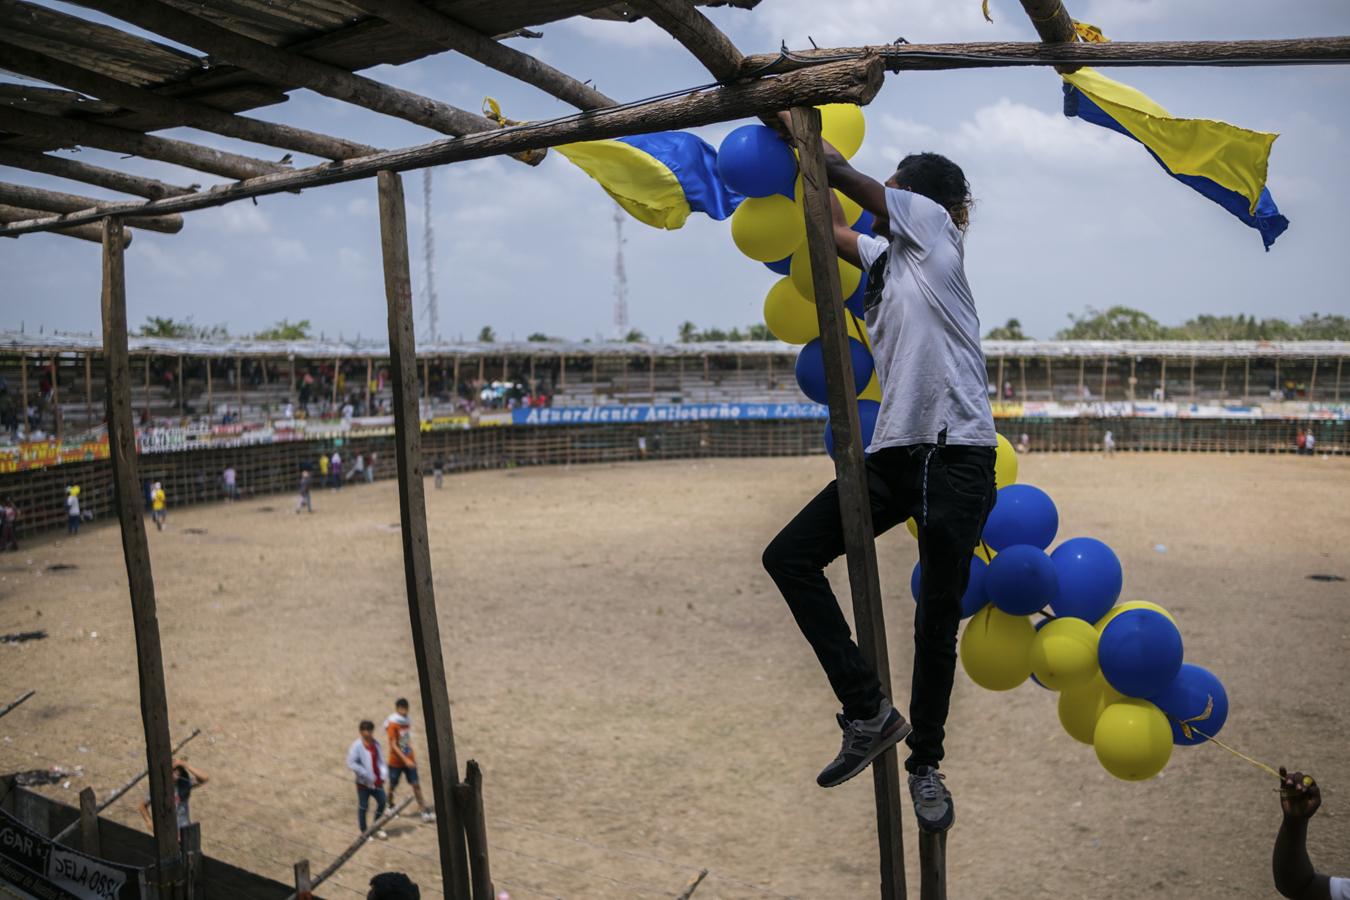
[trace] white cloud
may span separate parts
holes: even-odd
[[[891,43],[901,36],[913,43],[1008,39],[1023,31],[1025,16],[1019,6],[999,2],[995,4],[993,24],[986,22],[981,14],[979,0],[908,0],[903,4],[885,0],[770,0],[753,10],[750,27],[776,44],[784,39],[792,49],[809,46],[808,37],[821,47],[833,47]]]
[[[592,19],[581,16],[565,20],[558,24],[560,28],[595,42],[630,49],[663,48],[673,49],[679,46],[672,36],[647,19],[630,22]]]
[[[271,229],[269,219],[260,207],[249,201],[245,201],[214,208],[199,214],[195,223],[200,227],[215,229],[230,235],[256,235],[269,233]]]

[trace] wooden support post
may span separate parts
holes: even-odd
[[[309,860],[305,859],[294,863],[294,872],[295,894],[297,900],[313,900]]]
[[[60,386],[60,353],[53,353],[50,364],[51,370],[52,393],[51,400],[53,412],[54,435],[58,444],[60,443],[63,435],[63,418],[60,402],[59,392]]]
[[[559,358],[560,362],[559,381],[557,391],[561,392],[566,387],[566,357],[564,352]]]
[[[1226,383],[1227,357],[1225,356],[1221,362],[1221,372],[1220,395],[1221,400],[1226,400]]]
[[[1025,406],[1027,399],[1026,372],[1026,357],[1019,357],[1019,385],[1020,401],[1023,406]]]
[[[1136,388],[1137,384],[1136,371],[1136,358],[1132,356],[1130,359],[1130,372],[1128,386],[1128,399],[1132,404],[1136,398]]]
[[[289,400],[293,403],[297,401],[296,387],[297,383],[296,367],[294,354],[288,354],[289,372]]]
[[[184,870],[183,880],[185,889],[183,896],[188,900],[204,900],[202,880],[204,868],[202,861],[200,823],[192,822],[181,831],[181,851]]]
[[[372,383],[374,377],[373,366],[373,360],[369,358],[366,361],[366,371],[364,391],[365,393],[365,412],[366,416],[373,416],[373,408]]]
[[[124,261],[122,250],[123,223],[118,217],[104,219],[104,240],[102,310],[107,386],[107,414],[110,458],[133,616],[142,720],[145,737],[157,865],[155,874],[161,898],[181,897],[179,871],[180,856],[172,779],[167,703],[151,562],[145,532],[143,508],[137,470],[135,425],[132,410],[127,338]]]
[[[206,417],[209,422],[213,414],[213,376],[214,358],[210,357],[206,357],[204,361],[206,369],[206,401],[205,408]]]
[[[1001,355],[998,358],[998,363],[996,383],[996,391],[997,403],[1001,404],[1005,402],[1004,391],[1003,393],[1004,375],[1005,357]]]
[[[1107,395],[1108,389],[1108,369],[1109,357],[1104,357],[1102,361],[1101,386],[1101,400],[1104,404],[1108,399]]]
[[[1316,384],[1318,367],[1318,357],[1314,356],[1311,376],[1307,399],[1311,403],[1315,401]]]
[[[148,352],[144,359],[144,379],[143,383],[144,409],[145,417],[149,420],[151,405],[151,358]],[[105,385],[110,377],[105,373]]]
[[[1190,401],[1193,405],[1197,400],[1196,374],[1196,358],[1193,354],[1190,361],[1189,379],[1190,383],[1189,393],[1190,391]]]
[[[465,781],[455,786],[455,796],[464,825],[471,867],[472,900],[495,900],[496,896],[491,879],[482,790],[482,774],[477,762],[470,759],[466,764]]]
[[[339,380],[341,372],[341,363],[340,359],[335,357],[334,362],[332,378],[331,397],[331,407],[336,410],[339,405]]]
[[[702,355],[704,386],[704,402],[707,403],[709,399],[710,383],[709,360],[708,356],[706,353]]]
[[[184,379],[184,372],[183,357],[180,353],[177,357],[177,397],[178,413],[180,417],[184,414],[185,408]]]
[[[1336,382],[1334,396],[1334,402],[1338,404],[1340,403],[1341,380],[1343,357],[1337,357]]]
[[[1275,370],[1275,388],[1279,393],[1282,401],[1284,394],[1283,392],[1284,388],[1281,376],[1280,358],[1278,356],[1274,358]]]
[[[1166,381],[1166,375],[1167,361],[1166,357],[1162,357],[1160,363],[1161,369],[1160,373],[1159,392],[1159,399],[1165,402],[1167,398]]]
[[[1077,400],[1082,401],[1084,398],[1085,376],[1085,357],[1080,357],[1079,362]]]
[[[430,394],[430,382],[429,359],[423,361],[422,394],[422,399],[429,402]]]
[[[16,207],[51,212],[76,212],[96,206],[102,201],[93,198],[6,182],[0,182],[0,203]],[[152,216],[138,217],[135,223],[136,227],[170,234],[180,232],[184,224],[180,214],[171,214],[162,217]],[[4,51],[27,52],[7,44]]]
[[[389,339],[394,394],[395,438],[406,587],[425,726],[438,837],[442,881],[447,898],[469,900],[468,861],[461,819],[453,799],[453,787],[459,781],[446,679],[436,609],[426,520],[420,426],[416,388],[416,363],[405,208],[401,177],[389,171],[377,175],[382,251],[388,309]]]
[[[814,108],[795,107],[792,111],[792,131],[799,153],[804,195],[805,223],[828,388],[830,420],[834,436],[836,475],[858,644],[865,660],[874,668],[886,696],[891,696],[889,664],[869,495],[857,406],[853,388],[853,373],[831,221],[830,200],[820,133],[820,113]],[[885,900],[901,900],[906,894],[898,762],[893,747],[872,763],[880,859],[881,897]]]
[[[194,192],[194,188],[173,185],[153,179],[130,175],[67,158],[0,146],[0,165],[39,172],[70,180],[96,185],[114,191],[152,199],[189,194]]]
[[[23,422],[25,436],[30,430],[30,425],[28,418],[29,393],[28,386],[28,368],[29,362],[27,353],[20,353],[21,410],[19,410],[21,421]]]
[[[236,392],[236,406],[235,417],[237,421],[242,421],[243,399],[242,370],[242,357],[236,357],[236,376],[235,380]]]
[[[1054,402],[1053,379],[1053,360],[1049,357],[1045,357],[1048,402]]]
[[[410,795],[403,800],[395,807],[387,808],[384,815],[375,820],[369,827],[327,866],[310,880],[311,890],[316,889],[333,875],[354,856],[356,852],[370,840],[372,836],[405,810],[413,801],[414,797]],[[293,893],[286,900],[298,900],[297,894]],[[447,886],[445,897],[453,897]]]
[[[529,386],[530,394],[533,395],[536,391],[536,362],[535,357],[532,353],[529,357]]]
[[[598,365],[598,354],[592,353],[592,389],[593,393],[592,404],[598,404],[599,400]]]
[[[652,353],[649,357],[649,392],[651,399],[650,401],[653,406],[656,402],[656,372],[655,374],[656,358]]]
[[[933,833],[920,830],[919,835],[921,887],[920,892],[920,900],[947,900],[945,857],[946,853],[947,833]]]
[[[98,814],[95,792],[92,787],[85,787],[79,794],[80,811],[79,826],[81,837],[81,851],[91,856],[97,857],[101,856],[101,849]]]

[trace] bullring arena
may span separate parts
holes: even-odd
[[[819,455],[800,458],[690,459],[477,471],[449,477],[439,493],[427,483],[430,535],[461,755],[479,760],[488,774],[494,878],[513,897],[671,897],[703,867],[710,871],[697,896],[739,898],[868,896],[874,881],[866,779],[830,792],[806,790],[830,733],[830,692],[758,560],[763,544],[832,469]],[[398,694],[417,700],[402,582],[395,485],[383,481],[315,493],[315,515],[295,515],[290,493],[172,510],[163,533],[151,532],[175,740],[202,728],[184,755],[212,778],[192,799],[206,853],[286,882],[294,859],[335,855],[354,833],[351,785],[341,757],[359,718],[382,719]],[[1116,548],[1126,572],[1124,597],[1165,604],[1184,626],[1188,653],[1223,676],[1234,708],[1224,737],[1257,758],[1316,771],[1327,798],[1309,849],[1332,872],[1350,866],[1344,686],[1348,679],[1345,583],[1310,580],[1310,574],[1346,574],[1348,460],[1243,454],[1031,453],[1023,457],[1020,479],[1051,491],[1062,509],[1061,535],[1096,534]],[[1269,849],[1279,819],[1271,778],[1213,746],[1178,748],[1164,776],[1138,785],[1114,780],[1058,726],[1053,698],[1030,682],[1007,694],[982,691],[959,672],[949,729],[951,778],[963,801],[947,859],[954,897],[1268,897]],[[42,792],[70,803],[81,787],[119,785],[143,765],[125,580],[116,525],[100,521],[75,538],[42,534],[0,560],[0,633],[46,628],[48,639],[5,648],[5,693],[32,686],[39,694],[0,722],[0,766],[8,771],[59,765],[84,772]],[[434,830],[405,816],[325,884],[326,897],[362,896],[370,873],[396,868],[438,888]],[[901,528],[878,541],[893,672],[908,673],[913,541]],[[137,794],[104,814],[135,828]]]

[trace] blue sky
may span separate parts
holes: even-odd
[[[1350,67],[1108,70],[1179,115],[1220,119],[1281,134],[1272,154],[1269,186],[1292,226],[1267,255],[1256,233],[1169,177],[1133,142],[1062,115],[1059,79],[1048,68],[894,74],[866,112],[868,134],[854,164],[883,177],[906,151],[935,150],[961,163],[978,200],[967,248],[968,271],[985,328],[1018,316],[1032,336],[1047,337],[1087,306],[1132,305],[1170,324],[1204,312],[1293,317],[1316,311],[1349,313],[1350,172]],[[178,236],[140,232],[127,255],[129,319],[171,315],[248,334],[281,318],[310,319],[326,336],[383,336],[385,315],[374,182],[366,181],[191,213]],[[434,169],[433,227],[442,337],[471,339],[487,324],[504,340],[537,331],[574,339],[611,335],[615,244],[611,200],[582,173],[555,154],[534,170],[507,158]],[[653,338],[674,339],[680,322],[726,327],[758,321],[764,295],[777,277],[735,251],[727,224],[696,215],[675,233],[625,223],[630,322]],[[994,24],[983,21],[977,0],[764,0],[756,11],[713,9],[709,14],[747,54],[791,47],[873,43],[1035,38],[1016,0],[993,0]],[[1119,40],[1291,37],[1350,33],[1350,4],[1340,0],[1274,4],[1252,0],[1097,0],[1072,3],[1072,13]],[[651,25],[572,20],[543,27],[544,39],[511,42],[624,101],[710,80],[678,44]],[[98,246],[49,234],[0,241],[0,328],[98,331],[100,263]],[[461,57],[445,54],[404,66],[375,68],[370,75],[473,110],[492,95],[512,119],[542,118],[570,112],[562,103]],[[302,91],[255,114],[389,148],[434,139],[425,129]],[[423,217],[420,172],[405,175],[417,302],[422,300]],[[77,158],[183,183],[211,180],[168,165],[86,150]],[[97,188],[0,168],[0,179],[109,198]],[[268,158],[282,152],[179,128],[165,134]],[[714,146],[737,123],[699,130]]]

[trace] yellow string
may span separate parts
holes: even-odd
[[[1073,26],[1080,40],[1089,43],[1109,43],[1110,41],[1098,26],[1073,20]]]

